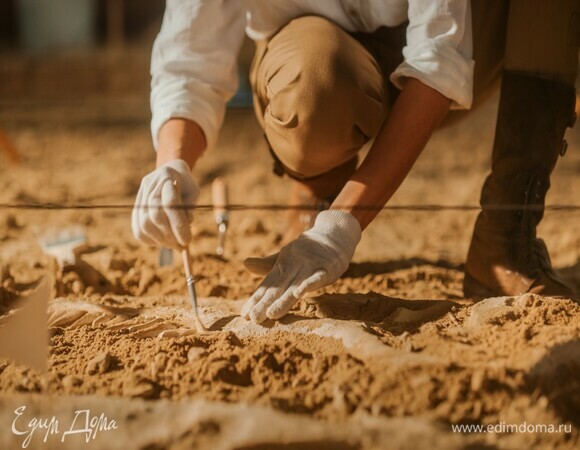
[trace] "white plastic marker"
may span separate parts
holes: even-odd
[[[228,191],[226,183],[223,179],[218,177],[212,182],[212,196],[215,220],[218,227],[218,245],[216,250],[217,256],[223,256],[225,244],[225,240],[229,222],[229,214],[227,209],[228,203]]]
[[[64,228],[52,228],[43,230],[37,233],[37,239],[45,253],[56,258],[61,267],[65,265],[76,263],[77,251],[86,245],[87,241],[85,232],[83,228],[79,226],[69,226]]]
[[[182,255],[185,275],[186,277],[186,283],[190,299],[192,303],[198,333],[199,332],[208,330],[206,328],[201,321],[199,314],[197,302],[197,298],[195,284],[195,279],[192,274],[191,267],[191,263],[189,251],[187,247],[182,249]]]

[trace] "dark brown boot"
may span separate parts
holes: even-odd
[[[480,298],[507,295],[519,295],[528,292],[551,296],[572,296],[572,290],[554,273],[545,243],[536,237],[536,229],[543,216],[546,193],[550,186],[550,175],[559,156],[564,154],[567,146],[563,138],[567,127],[571,127],[575,120],[575,91],[573,87],[562,83],[518,73],[505,71],[503,78],[500,104],[492,160],[492,173],[488,177],[482,190],[481,203],[483,210],[478,216],[466,263],[464,285],[465,297]]]

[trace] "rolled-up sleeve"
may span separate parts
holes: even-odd
[[[473,74],[474,64],[472,57],[471,13],[469,0],[409,0],[409,24],[407,30],[407,44],[403,50],[404,62],[391,74],[391,81],[402,90],[407,78],[415,78],[434,89],[453,101],[452,107],[456,109],[470,109],[473,97]]]
[[[195,121],[202,129],[205,134],[208,149],[214,146],[225,115],[225,105],[234,94],[238,86],[237,69],[237,57],[243,38],[246,18],[242,0],[167,0],[162,28],[153,46],[151,66],[151,99],[152,119],[151,125],[154,147],[158,148],[158,132],[165,122],[172,118],[181,118]]]

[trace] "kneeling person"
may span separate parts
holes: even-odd
[[[144,178],[136,201],[141,207],[133,212],[133,231],[137,238],[149,244],[179,248],[189,244],[191,215],[175,206],[195,203],[199,190],[190,173],[203,151],[214,146],[227,102],[237,89],[236,58],[245,31],[258,45],[251,73],[255,112],[269,145],[276,172],[295,179],[294,203],[308,202],[330,208],[317,214],[310,229],[289,228],[281,253],[269,258],[249,260],[247,266],[267,276],[245,306],[242,315],[257,322],[283,317],[303,294],[335,282],[346,270],[364,230],[378,212],[360,207],[368,205],[384,206],[398,188],[450,107],[469,109],[472,101],[473,68],[469,2],[462,0],[404,0],[386,5],[382,0],[369,0],[364,8],[342,2],[299,1],[269,2],[249,7],[237,0],[175,0],[168,2],[163,27],[155,43],[152,61],[152,130],[157,153],[157,169]],[[359,150],[372,138],[376,139],[363,163],[357,168]]]

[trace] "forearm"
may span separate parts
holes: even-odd
[[[206,147],[206,140],[203,132],[197,123],[184,119],[171,119],[163,125],[159,132],[159,141],[156,164],[158,167],[169,161],[177,159],[183,159],[192,170],[196,162],[203,153]]]
[[[378,213],[378,208],[385,205],[401,184],[426,145],[434,130],[445,116],[449,109],[451,101],[433,89],[414,79],[409,79],[394,105],[389,117],[382,126],[369,153],[361,166],[339,194],[331,208],[344,210],[354,215],[360,223],[362,229],[366,228]],[[358,207],[375,205],[376,209],[367,209]]]

